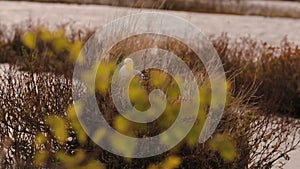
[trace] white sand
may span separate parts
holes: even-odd
[[[0,2],[0,23],[4,23],[6,25],[16,24],[24,21],[29,18],[33,20],[39,20],[43,23],[56,24],[64,22],[77,22],[74,24],[89,27],[102,26],[109,22],[113,19],[125,15],[142,11],[156,11],[158,10],[146,10],[114,7],[90,5],[78,5],[56,4],[47,4],[23,2],[5,2]],[[286,35],[292,41],[300,45],[300,19],[276,18],[270,18],[254,16],[244,16],[226,15],[212,14],[194,13],[171,11],[159,11],[160,12],[164,12],[182,17],[190,21],[202,30],[207,34],[219,34],[223,32],[227,32],[231,35],[235,37],[245,36],[250,34],[260,39],[277,45]]]
[[[55,4],[47,4],[23,2],[4,2],[0,1],[0,23],[9,26],[20,23],[31,17],[32,21],[40,20],[41,23],[56,24],[73,21],[76,25],[88,27],[100,27],[111,21],[112,19],[129,14],[144,11],[155,11],[153,10],[147,10],[113,7],[89,5],[77,5]],[[219,34],[223,32],[227,32],[234,37],[245,36],[249,34],[270,43],[277,44],[286,36],[292,41],[300,45],[300,19],[274,18],[269,18],[253,16],[240,16],[226,15],[208,14],[183,12],[167,11],[159,11],[164,12],[182,17],[190,21],[202,30],[207,34]],[[284,168],[289,169],[300,169],[300,149],[290,153],[291,159]]]

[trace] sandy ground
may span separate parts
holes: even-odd
[[[74,22],[75,25],[87,27],[99,27],[103,26],[107,23],[116,18],[126,15],[143,11],[155,11],[153,10],[147,10],[113,7],[89,5],[77,5],[55,4],[46,4],[22,2],[12,2],[0,1],[0,23],[8,26],[8,28],[14,24],[19,24],[30,18],[35,22],[35,21],[39,20],[39,22],[48,24],[50,25],[68,22]],[[300,19],[276,18],[271,18],[252,16],[245,16],[223,15],[211,14],[195,13],[168,11],[158,11],[160,12],[164,12],[182,17],[188,20],[194,24],[207,34],[220,34],[223,32],[228,32],[231,36],[236,37],[245,36],[249,34],[254,37],[260,40],[266,41],[273,44],[279,44],[282,39],[286,36],[292,41],[300,45]],[[290,153],[291,159],[284,168],[289,169],[300,169],[300,149]]]
[[[153,10],[147,10],[112,7],[106,6],[84,5],[49,4],[21,2],[12,2],[4,1],[0,3],[0,23],[7,25],[17,24],[24,21],[29,18],[33,20],[39,20],[43,23],[56,24],[68,22],[75,22],[76,25],[90,27],[100,27],[114,19],[125,15],[145,11],[155,11]],[[169,11],[162,11],[165,12],[182,17],[188,20],[194,24],[207,34],[219,34],[223,32],[227,32],[231,35],[235,37],[245,36],[249,34],[260,39],[277,45],[286,35],[290,41],[300,44],[300,19],[274,18],[270,18],[254,16],[245,16],[225,15],[213,14],[193,13]]]

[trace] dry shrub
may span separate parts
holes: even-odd
[[[1,94],[0,98],[1,128],[1,140],[0,142],[5,144],[5,139],[9,139],[10,143],[7,145],[2,145],[1,148],[5,154],[1,160],[1,165],[5,168],[9,168],[13,166],[21,167],[30,166],[34,166],[34,157],[39,150],[46,150],[50,153],[63,149],[63,145],[59,144],[51,132],[49,127],[45,125],[45,119],[50,116],[64,117],[69,104],[71,103],[71,94],[70,85],[66,79],[50,74],[44,74],[40,75],[29,73],[19,72],[14,68],[6,68],[3,75],[1,75],[1,83],[0,90]],[[48,140],[46,144],[40,147],[36,144],[37,134],[42,134]],[[7,149],[3,147],[8,146]]]
[[[52,62],[50,57],[45,56],[54,67],[50,70],[45,61],[44,50],[53,50],[57,52],[50,44],[35,43],[34,48],[24,40],[22,35],[17,42],[23,47],[18,46],[16,51],[11,48],[2,50],[20,52],[19,57],[25,56],[30,59],[19,59],[19,63],[26,72],[18,71],[13,68],[0,75],[1,82],[0,91],[0,122],[1,128],[0,132],[1,164],[4,168],[22,167],[43,168],[101,167],[114,168],[157,168],[176,163],[175,167],[184,168],[269,168],[277,163],[278,159],[283,158],[288,159],[287,153],[296,148],[299,143],[298,137],[299,123],[289,118],[279,118],[275,116],[267,115],[260,116],[252,98],[253,93],[258,96],[265,91],[254,88],[245,88],[244,85],[249,83],[253,84],[254,77],[260,76],[259,80],[264,80],[264,73],[253,58],[256,54],[258,59],[264,58],[264,66],[268,66],[268,57],[273,56],[270,52],[274,48],[263,48],[267,45],[260,46],[259,50],[255,42],[248,39],[230,46],[227,37],[223,36],[219,39],[213,41],[224,63],[229,76],[235,77],[232,81],[233,87],[228,96],[228,103],[223,117],[214,135],[205,144],[198,144],[197,140],[203,123],[203,114],[199,113],[199,123],[195,124],[188,136],[176,147],[170,151],[158,156],[142,159],[127,159],[112,154],[95,145],[85,134],[79,124],[72,106],[73,100],[71,93],[72,82],[63,67],[57,65],[69,64],[70,48],[74,41],[62,40],[69,46],[63,50],[64,55],[54,57]],[[188,53],[186,47],[177,48],[171,45],[167,49],[177,51],[192,68],[199,81],[205,81],[206,75],[201,69],[201,65],[191,61],[193,57],[193,53]],[[26,34],[27,38],[38,37],[43,33],[38,30]],[[99,106],[105,108],[104,104],[110,104],[101,101],[101,93],[97,93]],[[160,133],[162,129],[157,127],[150,130],[150,134]],[[106,109],[106,113],[113,115],[119,113],[114,109]],[[113,58],[117,56],[122,60],[127,55],[121,56],[112,52]],[[264,55],[258,55],[252,51],[263,51]],[[112,123],[115,119],[111,115],[107,120]],[[241,46],[250,43],[252,48]],[[34,67],[37,63],[42,64],[38,69]],[[127,48],[123,49],[121,44],[122,53],[126,53]],[[261,81],[270,86],[269,82]],[[205,88],[205,82],[200,86]],[[187,53],[191,56],[184,57]],[[237,69],[239,74],[235,76]],[[254,72],[259,72],[257,76]]]
[[[212,37],[211,39],[221,58],[224,64],[224,67],[227,72],[228,77],[234,77],[233,86],[235,94],[243,89],[247,89],[253,85],[258,86],[257,90],[252,97],[252,102],[258,102],[263,110],[268,113],[291,114],[295,116],[299,116],[300,102],[300,83],[299,78],[300,58],[300,48],[284,39],[279,47],[263,42],[258,41],[249,37],[243,37],[235,40],[230,38],[225,34],[218,37]],[[75,50],[72,55],[72,47],[76,49],[80,48],[80,44],[84,43],[93,31],[92,30],[70,29],[72,33],[67,33],[63,30],[68,26],[64,25],[64,27],[60,27],[56,31],[50,32],[51,36],[58,36],[59,38],[54,38],[45,42],[42,37],[45,32],[43,27],[34,28],[30,28],[31,32],[35,32],[37,49],[33,50],[23,45],[22,40],[25,30],[16,29],[13,37],[5,38],[9,35],[5,35],[6,29],[0,26],[0,31],[4,35],[0,44],[0,61],[3,63],[12,63],[21,66],[23,70],[41,71],[52,72],[69,76],[72,74],[74,57],[78,51]],[[53,43],[57,40],[63,40],[66,45],[57,51],[53,49]],[[199,65],[194,65],[193,68],[198,70]],[[158,46],[162,48],[169,48],[162,45]],[[68,36],[65,41],[63,36]],[[126,56],[126,50],[123,55]]]
[[[285,37],[280,46],[275,46],[264,42],[260,42],[249,37],[243,37],[233,41],[225,34],[224,34],[219,37],[211,38],[224,64],[224,68],[228,71],[228,76],[232,76],[236,75],[234,78],[234,87],[237,93],[242,90],[249,87],[254,84],[258,85],[257,91],[254,94],[252,101],[257,102],[265,113],[288,115],[292,115],[298,117],[300,116],[300,78],[299,74],[300,64],[300,47],[290,42]]]
[[[91,159],[98,159],[109,168],[118,168],[122,167],[129,168],[145,168],[150,165],[158,164],[168,157],[178,156],[182,159],[181,167],[186,168],[192,168],[196,167],[201,168],[213,167],[234,168],[242,167],[248,164],[242,153],[246,153],[244,149],[238,149],[248,143],[235,140],[245,136],[239,135],[235,135],[238,129],[235,125],[237,119],[228,119],[235,117],[234,113],[226,115],[220,125],[219,140],[223,134],[228,138],[234,142],[233,152],[238,154],[239,157],[228,162],[223,160],[222,156],[218,154],[218,151],[212,151],[207,144],[191,146],[184,141],[178,146],[165,154],[145,159],[133,159],[129,160],[114,155],[101,149],[89,140],[79,138],[80,131],[76,130],[76,124],[79,122],[74,122],[68,111],[69,106],[72,102],[71,93],[71,82],[63,76],[57,76],[53,74],[42,74],[19,72],[14,68],[8,68],[1,77],[1,95],[0,99],[1,109],[0,108],[1,116],[1,147],[3,154],[1,160],[2,167],[7,168],[15,166],[20,168],[29,166],[39,168],[39,166],[54,168],[70,168],[72,160],[67,161],[69,157],[81,161],[73,164],[77,166],[87,166]],[[153,133],[158,132],[159,128],[156,128],[148,132]],[[78,159],[78,154],[84,154],[83,160]],[[196,125],[192,132],[196,132],[200,129]],[[60,135],[60,131],[65,134]],[[113,114],[116,112],[107,112]],[[46,154],[44,158],[42,154]]]
[[[52,28],[52,31],[48,30],[45,26],[39,26],[33,23],[29,20],[21,25],[15,26],[17,25],[12,26],[12,31],[8,35],[8,28],[0,25],[0,35],[3,34],[0,39],[0,63],[12,63],[18,66],[23,70],[34,72],[49,72],[71,76],[73,68],[73,64],[79,53],[82,46],[82,42],[85,42],[90,35],[94,33],[94,31],[87,28],[83,30],[79,28],[75,28],[73,24],[62,24]]]
[[[273,116],[259,116],[252,107],[243,104],[244,99],[238,98],[231,98],[231,102],[227,106],[223,117],[215,134],[209,141],[204,144],[188,144],[188,139],[194,138],[194,134],[199,132],[199,126],[196,124],[187,138],[181,143],[170,151],[158,156],[142,159],[126,159],[112,154],[102,149],[93,143],[86,136],[78,127],[78,121],[74,120],[68,109],[72,102],[71,93],[71,81],[61,76],[56,76],[52,74],[38,74],[18,73],[13,69],[9,69],[7,73],[1,76],[1,80],[6,83],[1,85],[1,95],[0,99],[1,109],[1,147],[3,154],[1,157],[1,165],[5,168],[10,168],[14,166],[19,168],[31,166],[35,168],[45,167],[56,168],[67,168],[76,166],[80,166],[84,167],[95,162],[90,159],[98,159],[102,164],[97,164],[109,168],[144,168],[155,165],[162,165],[166,159],[176,156],[181,159],[180,168],[255,168],[270,167],[275,164],[280,165],[277,161],[281,158],[289,159],[287,153],[295,149],[299,142],[297,132],[299,132],[299,123],[287,118],[281,118]],[[234,154],[234,159],[227,161],[222,154],[232,150]],[[62,120],[67,127],[67,129],[58,125],[59,128],[51,123],[52,117],[57,125]],[[222,147],[212,148],[213,144],[222,145],[228,145],[230,149],[222,150]],[[161,129],[155,128],[149,131],[151,133],[158,133]],[[53,131],[62,131],[66,134],[65,136]],[[43,160],[42,153],[47,154]],[[113,114],[117,112],[108,112]]]

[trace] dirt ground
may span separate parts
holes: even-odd
[[[87,5],[77,5],[55,4],[20,2],[16,2],[0,1],[0,23],[8,27],[8,32],[11,25],[23,23],[31,17],[32,21],[52,25],[69,22],[75,23],[74,25],[93,28],[94,27],[100,27],[121,16],[146,11],[156,11],[154,10],[146,10],[105,6]],[[223,32],[227,32],[231,37],[237,37],[250,35],[260,40],[266,41],[273,44],[279,44],[282,39],[287,36],[289,40],[300,45],[300,19],[278,18],[272,18],[253,16],[222,15],[216,14],[193,13],[189,12],[158,11],[175,15],[186,19],[201,29],[206,34],[215,34],[219,35]],[[300,147],[299,149],[291,153],[291,159],[284,168],[289,169],[300,169]]]

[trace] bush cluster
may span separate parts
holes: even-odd
[[[283,95],[268,95],[263,92],[274,84],[273,77],[283,80],[286,67],[280,67],[281,63],[287,64],[291,73],[298,65],[284,57],[299,59],[298,48],[286,43],[283,49],[270,46],[266,44],[259,45],[247,37],[240,42],[230,43],[228,37],[211,38],[220,56],[228,73],[228,84],[232,84],[228,91],[228,102],[226,106],[224,115],[214,135],[206,143],[202,144],[197,143],[210,102],[203,102],[197,120],[188,136],[177,146],[171,150],[161,155],[143,159],[131,159],[119,157],[104,150],[91,141],[85,133],[77,119],[74,109],[73,100],[71,91],[74,84],[71,79],[74,62],[81,46],[93,31],[86,31],[82,37],[81,32],[67,35],[65,30],[61,28],[52,32],[40,26],[27,31],[17,31],[13,37],[8,38],[0,37],[1,61],[13,66],[6,66],[0,76],[0,151],[0,159],[1,167],[8,168],[119,168],[269,168],[277,164],[278,159],[289,159],[287,153],[295,149],[299,142],[297,134],[299,130],[299,122],[285,117],[279,118],[270,114],[259,114],[263,110],[254,104],[264,106],[273,113],[282,111],[272,104],[280,104],[288,110],[297,109],[294,105],[285,100],[277,100],[273,103],[268,101],[275,98],[282,99]],[[130,124],[117,117],[118,113],[108,98],[108,92],[97,90],[96,94],[99,107],[105,110],[107,120],[114,128],[126,134],[141,137],[147,137],[159,133],[165,129],[159,122],[153,124],[145,131],[143,126],[138,127],[142,131],[133,129],[136,124]],[[192,68],[193,73],[202,81],[200,88],[206,101],[210,97],[209,84],[205,83],[207,76],[200,63],[195,63],[193,53],[184,46],[174,43],[169,39],[162,40],[170,40],[172,45],[165,47],[181,56]],[[136,48],[128,42],[125,46],[118,44],[111,49],[112,59],[116,60],[126,58],[126,53]],[[164,117],[172,122],[176,113],[176,100],[170,104],[174,109],[165,113]],[[149,81],[144,82],[149,83],[157,87],[176,88],[169,80],[167,85]],[[253,84],[253,78],[261,83],[258,88],[246,85],[250,83]],[[150,77],[157,75],[162,78],[161,73],[148,70]],[[285,84],[293,85],[297,83],[291,77]],[[283,89],[277,87],[278,91],[289,91],[289,85]],[[164,48],[163,44],[157,43],[158,48]],[[275,70],[278,76],[271,76]],[[149,45],[149,41],[146,40],[144,45]],[[105,76],[100,74],[98,78]]]
[[[290,115],[298,117],[300,116],[300,78],[299,74],[300,64],[300,47],[288,41],[286,38],[282,40],[281,44],[278,46],[271,45],[265,42],[260,42],[254,39],[247,37],[243,37],[233,41],[232,42],[225,33],[219,37],[212,37],[212,41],[220,56],[224,64],[225,70],[227,70],[229,77],[234,76],[235,94],[244,89],[251,88],[251,86],[256,85],[257,89],[253,91],[252,102],[257,102],[260,108],[262,108],[265,113],[279,114],[284,115]]]

